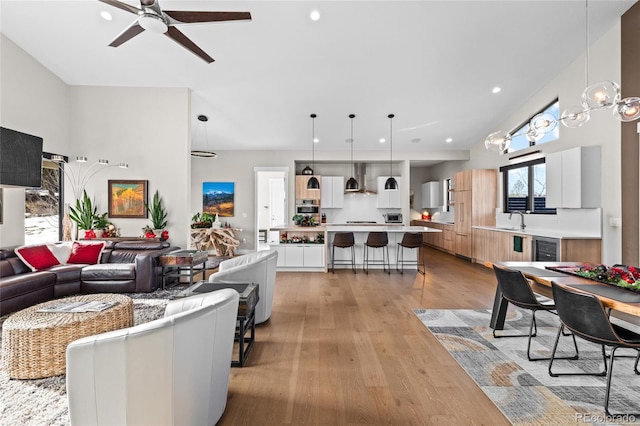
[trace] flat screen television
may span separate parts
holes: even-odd
[[[0,127],[0,187],[6,186],[9,187],[41,187],[43,138],[31,135],[2,127]]]

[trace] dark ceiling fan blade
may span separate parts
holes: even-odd
[[[99,1],[104,3],[126,11],[134,14],[138,14],[140,10],[137,8],[128,4],[121,2],[117,0],[99,0]]]
[[[168,16],[179,23],[193,23],[216,22],[224,21],[245,20],[251,20],[251,16],[250,12],[220,12],[198,11],[162,11]]]
[[[208,63],[214,62],[214,59],[212,58],[194,43],[180,31],[176,27],[170,26],[165,34],[166,35],[181,45],[195,54]]]
[[[113,47],[117,47],[144,31],[144,29],[139,25],[137,20],[127,28],[114,39],[109,45],[109,46]]]

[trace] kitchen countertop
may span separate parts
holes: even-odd
[[[601,239],[601,236],[570,233],[553,230],[536,230],[526,229],[523,231],[515,227],[511,228],[507,227],[485,226],[471,226],[475,229],[481,229],[500,232],[516,233],[517,234],[537,236],[561,239]]]
[[[384,231],[392,233],[415,232],[443,232],[439,229],[430,228],[419,226],[407,226],[388,224],[380,224],[380,226],[375,227],[375,231],[383,232]],[[341,225],[337,226],[331,225],[326,227],[327,232],[342,232],[346,231],[357,232],[371,232],[373,227],[365,225]]]

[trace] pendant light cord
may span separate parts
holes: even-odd
[[[590,48],[589,37],[589,13],[588,0],[585,0],[585,44],[586,42],[585,51],[585,88],[589,87],[589,52]]]
[[[311,114],[312,122],[312,163],[313,173],[315,173],[315,122],[316,114]]]
[[[353,142],[354,144],[353,135],[353,119],[355,116],[354,114],[350,114],[349,117],[351,120],[351,125],[350,123],[351,131],[350,138],[351,150],[350,148],[351,154],[352,176],[355,176],[355,169],[353,161]]]
[[[392,148],[393,132],[393,128],[392,121],[394,117],[394,114],[389,114],[388,118],[390,119],[390,174],[391,178],[393,176],[392,167],[392,155],[393,151]]]

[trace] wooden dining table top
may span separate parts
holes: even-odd
[[[578,266],[583,263],[577,262],[536,262],[514,261],[506,261],[504,262],[495,262],[496,265],[519,270],[529,279],[533,282],[532,288],[535,292],[543,295],[552,298],[551,283],[552,281],[562,285],[585,285],[602,286],[603,284],[596,281],[569,274],[564,274],[560,276],[554,271],[547,270],[546,267],[561,266]],[[590,293],[596,295],[603,303],[605,307],[618,311],[640,317],[640,303],[635,303],[625,302],[613,299],[593,293]],[[486,262],[483,264],[492,269],[494,262]],[[589,293],[583,286],[582,290]]]

